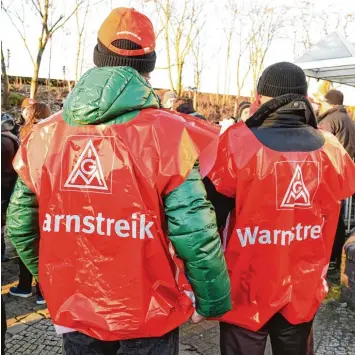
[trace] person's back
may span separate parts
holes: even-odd
[[[336,90],[332,90],[327,93],[325,97],[325,101],[322,106],[323,112],[319,118],[319,125],[320,127],[336,136],[339,141],[343,146],[350,156],[354,159],[355,157],[355,122],[351,118],[348,113],[345,106],[343,106],[343,95],[340,91]]]
[[[11,132],[15,126],[15,122],[11,116],[2,113],[1,120],[1,185],[1,195],[2,201],[6,201],[6,207],[2,205],[2,209],[6,209],[16,180],[17,175],[12,165],[13,160],[17,151],[19,143],[17,137],[12,134]]]
[[[17,137],[12,132],[15,126],[15,121],[10,115],[2,114],[1,117],[1,260],[4,261],[9,260],[5,253],[6,246],[5,239],[5,234],[6,212],[15,183],[17,178],[17,174],[12,165],[13,160],[17,151],[19,144]]]
[[[315,314],[327,292],[326,275],[340,208],[340,201],[355,192],[355,167],[349,156],[334,136],[317,129],[316,119],[310,104],[306,99],[307,87],[305,76],[301,69],[290,63],[279,63],[266,69],[259,82],[258,89],[264,103],[255,114],[244,123],[240,122],[226,132],[221,138],[215,165],[209,176],[217,191],[230,199],[235,199],[235,208],[228,220],[218,218],[225,227],[224,240],[226,258],[232,284],[233,310],[222,317],[221,330],[222,355],[236,354],[264,354],[266,339],[270,333],[274,355],[288,355],[306,353],[307,341]],[[225,213],[223,206],[216,205],[217,216],[220,210]]]
[[[37,265],[30,260],[39,257],[33,250],[30,256],[21,247],[21,232],[17,232],[15,218],[28,188],[37,195],[40,208],[39,224],[41,229],[39,280],[54,323],[83,333],[70,333],[64,336],[64,347],[69,355],[72,348],[78,345],[83,334],[106,341],[146,338],[147,354],[152,346],[157,352],[177,354],[178,327],[189,319],[193,312],[192,289],[196,297],[196,307],[199,315],[208,317],[224,313],[230,309],[229,281],[213,210],[206,198],[198,167],[199,152],[210,144],[211,136],[207,131],[187,123],[182,117],[159,109],[159,98],[141,73],[151,72],[155,66],[154,36],[151,22],[144,16],[131,9],[115,9],[103,24],[98,37],[99,43],[95,50],[94,61],[97,66],[83,75],[65,102],[63,111],[36,125],[25,139],[15,163],[21,179],[16,187],[17,199],[11,201],[8,223],[11,237],[28,267],[37,277]],[[131,56],[132,48],[141,52],[133,42],[137,37],[129,34],[130,26],[138,18],[140,31],[137,35],[145,49],[141,56]],[[110,46],[118,55],[108,53],[106,38],[110,25],[114,31],[116,49]],[[131,20],[120,24],[122,31],[117,32],[117,23],[124,17]],[[137,341],[129,346],[140,347],[141,342]],[[28,164],[33,155],[37,158]],[[24,223],[26,231],[30,223]],[[128,344],[121,342],[123,349]]]

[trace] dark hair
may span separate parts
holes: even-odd
[[[325,101],[331,105],[343,105],[344,96],[343,96],[342,92],[332,89],[334,90],[330,90],[325,96]]]
[[[178,112],[186,114],[190,114],[195,112],[195,110],[193,106],[193,101],[191,98],[185,97],[181,97],[183,98],[177,98],[173,106],[173,110],[177,111]]]
[[[243,110],[247,108],[250,108],[251,104],[251,103],[247,101],[244,101],[239,104],[238,113],[238,118],[241,118]]]
[[[44,119],[48,117],[52,114],[50,109],[45,103],[37,102],[27,108],[27,116],[25,119],[26,123],[25,124],[22,128],[20,132],[20,139],[22,139],[31,131],[32,127],[36,124],[42,119]]]

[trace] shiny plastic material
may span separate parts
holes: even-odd
[[[162,199],[185,180],[199,156],[219,135],[192,122],[187,123],[182,117],[154,109],[145,109],[131,122],[115,125],[68,126],[59,114],[37,125],[34,132],[27,136],[15,161],[15,167],[23,181],[38,197],[40,208],[39,224],[41,229],[39,279],[54,324],[71,328],[98,339],[109,340],[159,336],[179,326],[189,318],[193,311],[193,305],[189,295],[191,289],[186,279],[182,265],[167,237],[164,217],[161,212]]]
[[[259,330],[275,313],[280,312],[290,323],[295,324],[311,321],[329,289],[325,280],[337,224],[341,201],[355,192],[355,166],[346,152],[334,136],[324,132],[326,143],[321,149],[311,152],[276,152],[262,145],[244,123],[238,123],[221,137],[216,163],[209,176],[219,192],[230,197],[236,197],[236,209],[226,228],[224,243],[226,247],[225,255],[232,285],[232,297],[233,309],[222,317],[223,321],[241,326],[254,331]]]
[[[209,132],[211,138],[209,143],[200,153],[199,159],[200,167],[200,171],[202,178],[208,175],[213,166],[215,162],[217,153],[219,137],[221,131],[221,127],[219,125],[215,125],[209,122],[197,117],[187,114],[183,114],[179,113],[180,116],[184,117],[188,124],[199,128],[205,131]],[[166,110],[168,112],[172,111]]]

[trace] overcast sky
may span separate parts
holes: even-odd
[[[219,90],[223,91],[224,83],[226,41],[223,29],[228,15],[225,9],[226,1],[216,1],[207,2],[205,10],[207,14],[202,43],[204,53],[205,71],[202,76],[201,90],[205,92],[216,92],[219,80]],[[57,32],[47,46],[43,59],[39,77],[48,77],[49,71],[52,78],[63,78],[63,66],[66,66],[66,75],[70,78],[74,78],[77,37],[74,17],[64,29]],[[2,13],[1,21],[3,46],[5,57],[7,57],[7,49],[11,51],[9,73],[10,75],[32,76],[33,67],[29,56],[20,37],[6,15]],[[87,21],[84,52],[84,71],[93,66],[92,57],[93,49],[96,43],[97,30],[102,22],[111,10],[111,7],[132,6],[139,10],[143,1],[103,0],[99,5],[95,6],[89,14]],[[294,30],[284,30],[283,39],[279,39],[274,42],[266,58],[266,65],[281,61],[294,61],[294,48],[292,39],[295,35]],[[355,1],[341,0],[310,0],[315,11],[342,11],[346,13],[355,13]],[[40,31],[40,23],[30,8],[26,5],[24,23],[28,45],[30,46],[32,53],[36,52],[37,39]],[[156,70],[151,77],[153,87],[166,88],[170,87],[166,70]],[[52,0],[56,8],[54,19],[61,13],[69,13],[75,6],[75,0]],[[157,52],[158,56],[157,67],[166,67],[166,61],[164,49],[164,42],[161,38],[157,44]],[[185,86],[194,86],[192,65],[188,62],[183,81]],[[276,5],[285,4],[289,6],[295,6],[300,1],[292,0],[285,1],[279,0],[249,0]],[[4,0],[5,5],[10,2],[12,11],[22,12],[22,4],[27,0]],[[310,29],[312,40],[316,42],[324,36],[323,30],[314,26]],[[154,16],[154,8],[148,3],[143,8],[145,13],[153,19],[153,24],[157,30],[157,20]],[[230,73],[231,78],[230,93],[236,94],[235,73],[233,68]],[[242,94],[249,95],[253,83],[249,79]],[[355,43],[355,30],[349,40]],[[232,69],[235,56],[233,52],[231,57]],[[174,3],[178,4],[184,0],[174,0]],[[313,85],[312,90],[316,90],[316,86]],[[51,52],[51,63],[49,60]]]

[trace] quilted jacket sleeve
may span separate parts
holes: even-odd
[[[197,312],[201,315],[207,317],[215,317],[223,314],[231,309],[230,288],[230,282],[217,229],[215,213],[211,204],[206,197],[206,192],[199,171],[199,166],[197,162],[188,177],[184,182],[165,197],[164,202],[168,225],[169,238],[173,244],[179,258],[183,260],[189,281],[194,291],[197,303]]]
[[[15,247],[21,259],[38,282],[38,266],[39,244],[40,233],[39,224],[39,208],[36,196],[24,183],[20,178],[18,178],[10,202],[7,212],[7,218],[6,222],[7,230],[7,236]]]

